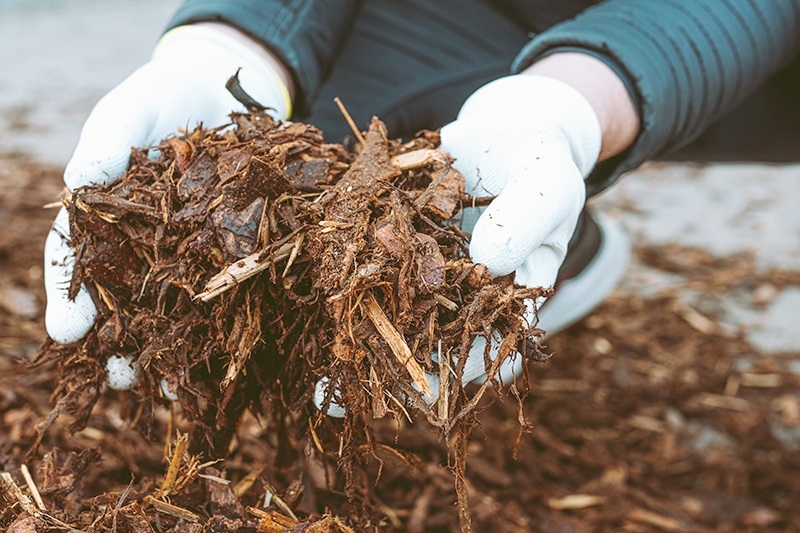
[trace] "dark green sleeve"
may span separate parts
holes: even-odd
[[[541,57],[559,49],[580,49],[602,58],[621,74],[627,84],[639,111],[642,129],[633,146],[622,155],[599,165],[587,180],[588,193],[595,193],[610,185],[623,173],[660,154],[683,145],[694,139],[708,126],[735,106],[796,55],[800,46],[800,0],[609,0],[585,11],[573,19],[556,25],[538,35],[523,49],[515,62],[514,72],[520,71]]]
[[[304,109],[309,101],[313,99],[320,84],[353,21],[360,2],[356,0],[187,0],[178,11],[169,24],[168,29],[181,25],[204,21],[215,21],[224,22],[234,26],[262,42],[280,57],[293,74],[297,89],[296,108]]]

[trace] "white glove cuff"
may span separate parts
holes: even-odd
[[[602,133],[598,117],[589,101],[577,90],[568,84],[552,78],[535,75],[512,75],[495,80],[485,85],[468,98],[462,107],[458,119],[468,118],[472,116],[511,117],[517,120],[525,121],[532,127],[549,125],[557,127],[567,140],[573,160],[584,178],[590,173],[598,159],[601,147]]]
[[[223,56],[227,64],[217,66],[230,69],[229,76],[235,75],[237,69],[241,67],[240,78],[243,89],[258,102],[264,102],[275,109],[274,117],[280,120],[287,120],[292,115],[292,99],[288,88],[272,64],[267,51],[247,43],[218,29],[202,25],[185,25],[173,29],[164,34],[153,51],[152,60],[170,59],[182,63],[189,57],[207,58]],[[197,68],[210,67],[202,62]]]

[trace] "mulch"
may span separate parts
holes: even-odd
[[[137,396],[132,392],[104,391],[83,428],[75,434],[68,429],[75,418],[65,412],[40,436],[39,430],[54,405],[59,376],[55,366],[30,367],[44,341],[41,249],[55,211],[41,208],[59,198],[60,169],[45,168],[13,155],[0,159],[0,340],[0,525],[10,531],[454,531],[460,529],[454,449],[466,453],[466,472],[461,482],[467,493],[472,528],[476,531],[800,531],[799,378],[787,370],[786,357],[761,354],[736,331],[729,330],[710,313],[687,305],[677,294],[686,286],[713,299],[729,290],[756,290],[798,283],[796,272],[757,272],[750,257],[715,258],[700,250],[637,247],[634,254],[641,268],[681,274],[681,283],[647,297],[616,292],[587,318],[543,343],[550,360],[529,365],[531,391],[521,405],[513,394],[487,393],[475,414],[469,437],[446,440],[424,417],[371,420],[371,450],[362,460],[349,497],[335,482],[342,474],[336,450],[313,440],[313,432],[294,430],[296,421],[271,421],[245,410],[224,453],[212,456],[189,450],[187,438],[194,426],[174,403],[155,403],[147,432],[141,418],[136,418]],[[310,410],[304,424],[337,424]]]

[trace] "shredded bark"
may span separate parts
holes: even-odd
[[[40,436],[63,410],[75,414],[74,431],[83,428],[103,389],[105,361],[113,355],[129,356],[140,369],[130,416],[150,433],[156,404],[165,404],[165,393],[177,395],[181,413],[192,425],[187,452],[223,458],[244,412],[251,410],[274,427],[279,439],[294,439],[313,428],[315,441],[322,450],[335,450],[346,479],[343,489],[350,500],[364,499],[357,481],[364,458],[375,453],[369,423],[376,418],[426,418],[447,440],[452,432],[460,432],[455,461],[456,479],[463,480],[467,439],[478,404],[493,382],[500,363],[508,357],[544,358],[536,343],[542,332],[525,321],[526,301],[548,294],[545,289],[515,286],[510,277],[492,279],[485,267],[468,260],[468,236],[452,221],[465,201],[463,177],[452,166],[448,155],[437,150],[438,134],[424,131],[409,143],[388,140],[383,122],[375,118],[355,154],[323,141],[321,132],[308,124],[275,122],[264,112],[253,108],[249,113],[232,115],[232,128],[199,129],[160,142],[155,162],[145,149],[133,150],[130,171],[113,185],[76,190],[68,202],[72,243],[78,254],[70,292],[86,286],[100,311],[97,323],[84,340],[68,347],[46,342],[39,360],[57,360],[61,370],[54,414],[40,425]],[[486,384],[469,394],[461,387],[464,364],[475,339],[494,334],[506,339],[495,361],[485,352]],[[329,379],[323,410],[334,403],[346,409],[345,421],[321,420],[312,402],[316,382]],[[465,528],[469,518],[464,484],[457,490]],[[426,374],[440,378],[434,391]]]
[[[800,499],[800,400],[796,350],[780,354],[759,351],[741,331],[732,331],[714,304],[734,294],[758,294],[757,305],[764,305],[800,284],[800,272],[762,269],[750,254],[719,257],[677,245],[635,246],[634,274],[669,280],[656,292],[621,288],[586,318],[547,341],[550,363],[531,365],[531,392],[521,407],[516,401],[480,402],[486,409],[475,412],[476,427],[467,442],[466,475],[461,482],[468,492],[470,517],[474,531],[692,531],[710,533],[737,531],[800,531],[797,503]],[[305,426],[245,412],[223,460],[197,473],[196,467],[217,458],[190,452],[174,462],[178,437],[192,431],[177,403],[156,401],[151,439],[143,433],[146,417],[134,418],[140,399],[136,392],[102,391],[85,429],[74,434],[67,430],[74,419],[65,409],[42,438],[38,457],[28,454],[37,437],[35,426],[54,406],[48,399],[60,380],[55,363],[28,367],[44,337],[44,293],[41,281],[41,247],[55,213],[40,206],[53,202],[63,187],[61,169],[44,167],[18,156],[0,155],[0,220],[0,473],[0,529],[7,531],[165,532],[170,531],[460,531],[451,444],[441,439],[421,415],[412,425],[389,416],[370,422],[372,454],[365,452],[355,480],[361,496],[355,502],[344,495],[338,443],[329,438],[328,420],[310,413]],[[157,496],[168,475],[173,480],[167,501]],[[686,291],[702,296],[692,305],[684,299]],[[195,523],[174,516],[189,511]]]

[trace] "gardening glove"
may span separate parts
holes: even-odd
[[[585,201],[584,179],[597,162],[601,145],[601,129],[596,113],[588,101],[574,88],[555,79],[530,75],[515,75],[496,80],[482,87],[465,101],[455,121],[441,129],[441,149],[455,157],[454,165],[466,178],[466,193],[476,196],[496,196],[488,207],[464,209],[459,222],[465,231],[471,232],[470,255],[474,263],[483,263],[495,277],[515,272],[515,282],[527,286],[553,286]],[[463,384],[485,376],[484,357],[485,340],[479,336],[471,349],[463,374]],[[500,378],[505,382],[511,381],[521,367],[520,356],[501,367]],[[322,379],[317,385],[315,401],[318,407],[322,406],[330,383]],[[526,318],[534,326],[534,311],[543,301],[529,302]],[[327,411],[330,416],[344,416],[344,409],[333,401]],[[438,376],[428,375],[428,381],[435,396],[438,392]],[[493,338],[490,354],[496,356],[502,338]]]
[[[151,146],[182,128],[190,129],[201,123],[208,128],[225,124],[231,112],[246,109],[226,89],[226,81],[240,69],[239,78],[242,89],[256,101],[270,108],[275,119],[287,119],[291,113],[291,100],[287,88],[262,51],[231,34],[216,27],[202,26],[182,26],[165,34],[156,47],[150,61],[136,71],[97,103],[83,127],[77,147],[65,170],[64,181],[71,192],[82,186],[110,183],[119,178],[128,167],[132,147]],[[70,343],[81,339],[93,326],[97,311],[84,286],[72,301],[67,294],[74,264],[74,251],[69,246],[68,212],[62,208],[45,243],[45,285],[47,304],[45,321],[48,334],[58,343]]]
[[[441,149],[450,153],[466,181],[466,193],[476,196],[495,196],[487,207],[464,209],[460,222],[464,231],[471,232],[470,253],[473,262],[485,264],[494,277],[515,272],[515,283],[532,287],[553,287],[585,201],[585,178],[597,162],[601,146],[601,128],[595,110],[582,94],[567,84],[552,78],[530,75],[515,75],[495,80],[471,95],[463,105],[456,120],[441,129]],[[464,382],[484,376],[484,338],[479,338],[473,346],[465,368]],[[521,368],[521,358],[516,357],[501,369],[500,378],[508,383]],[[527,320],[533,327],[535,310],[544,303],[544,299],[528,303]],[[495,356],[500,339],[493,339],[491,353]]]

